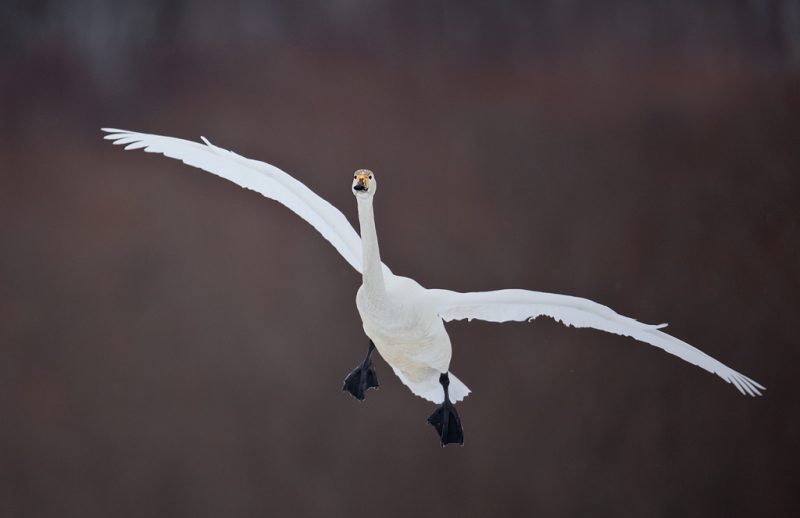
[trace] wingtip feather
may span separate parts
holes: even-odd
[[[763,395],[761,391],[767,389],[753,380],[743,375],[736,372],[732,372],[723,378],[733,385],[744,395],[748,395],[754,397]]]

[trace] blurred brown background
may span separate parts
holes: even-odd
[[[1,1],[0,18],[0,517],[176,516],[796,516],[800,511],[800,389],[798,383],[800,311],[800,4],[793,1],[551,2],[303,1]],[[584,296],[647,323],[670,322],[669,331],[768,387],[764,398],[746,398],[714,375],[631,339],[553,323],[448,323],[454,347],[453,370],[474,392],[460,406],[467,444],[441,450],[435,431],[424,422],[435,406],[410,394],[381,359],[376,362],[381,385],[362,405],[340,390],[343,378],[362,359],[367,343],[353,301],[361,278],[307,223],[273,201],[170,159],[122,149],[102,140],[101,125],[211,142],[283,168],[356,221],[356,205],[349,188],[351,171],[365,166],[381,177],[375,208],[384,261],[395,271],[428,286],[467,291],[516,287]]]

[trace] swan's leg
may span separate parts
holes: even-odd
[[[378,389],[379,387],[376,373],[371,359],[371,355],[375,347],[374,343],[370,339],[368,352],[363,362],[350,373],[344,381],[343,391],[347,391],[361,402],[365,399],[365,394],[367,389],[372,388]]]
[[[444,373],[440,375],[440,383],[444,390],[444,401],[433,413],[429,418],[427,422],[435,427],[441,438],[440,443],[442,447],[449,443],[457,443],[463,446],[463,431],[460,419],[454,406],[449,399],[448,387],[450,383],[448,373]]]

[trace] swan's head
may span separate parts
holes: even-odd
[[[373,174],[371,171],[364,169],[360,169],[355,172],[353,177],[352,188],[354,194],[358,199],[367,198],[371,198],[374,194],[376,190],[376,182]]]

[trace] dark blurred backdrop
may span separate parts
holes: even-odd
[[[797,516],[800,511],[800,391],[798,383],[800,316],[800,3],[791,0],[548,2],[313,1],[0,1],[0,517],[181,516]],[[474,391],[460,406],[467,444],[440,449],[435,431],[424,423],[434,406],[410,394],[381,359],[376,364],[382,388],[361,404],[341,391],[342,379],[362,359],[367,344],[353,300],[361,278],[310,226],[276,202],[168,158],[120,149],[102,140],[101,125],[211,142],[285,169],[357,222],[349,177],[356,168],[368,167],[381,177],[375,208],[384,261],[395,271],[427,286],[467,291],[517,287],[587,297],[647,323],[669,322],[669,331],[768,387],[764,398],[744,397],[717,377],[648,345],[598,331],[570,329],[544,318],[531,323],[448,323],[454,347],[452,370]]]

